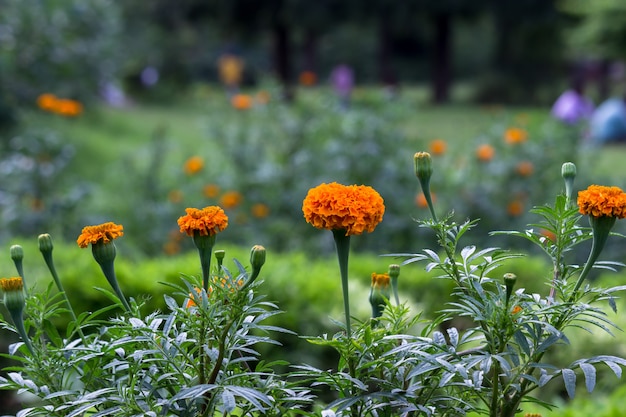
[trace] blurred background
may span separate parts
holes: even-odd
[[[456,219],[481,218],[467,244],[507,246],[530,254],[525,262],[509,265],[526,288],[545,292],[550,273],[546,258],[520,240],[488,235],[491,230],[520,229],[538,219],[528,210],[551,202],[563,188],[560,164],[570,160],[578,165],[577,189],[596,183],[626,187],[626,105],[626,2],[619,0],[592,1],[582,0],[263,0],[125,0],[0,0],[0,245],[0,276],[14,276],[9,245],[23,244],[29,285],[45,287],[50,280],[35,246],[40,232],[53,235],[59,272],[78,311],[91,310],[107,302],[92,286],[104,286],[94,261],[74,243],[83,226],[110,221],[124,225],[125,236],[118,242],[120,282],[128,296],[149,296],[148,309],[164,308],[161,281],[178,282],[180,274],[198,275],[199,269],[192,242],[179,233],[175,220],[188,208],[219,204],[229,215],[230,225],[217,239],[234,256],[245,260],[253,243],[268,247],[267,292],[287,313],[279,324],[302,334],[316,335],[330,331],[329,315],[340,319],[341,307],[331,235],[305,224],[300,207],[308,189],[326,181],[371,185],[385,198],[385,219],[374,232],[353,240],[352,288],[356,314],[366,317],[370,273],[386,271],[390,259],[376,256],[382,253],[418,252],[435,244],[433,236],[411,220],[429,216],[413,172],[412,154],[425,149],[433,154],[435,171],[431,184],[440,213],[454,212]],[[415,265],[404,269],[402,283],[405,298],[428,316],[438,308],[451,289]],[[587,353],[621,354],[623,334],[610,340],[584,335],[586,342],[558,360],[566,361]],[[312,349],[304,341],[283,339],[295,363]],[[606,259],[626,261],[623,241],[613,237],[605,252]],[[619,397],[621,388],[610,382],[600,385],[603,401]],[[307,354],[306,361],[322,367],[333,365],[323,353]],[[0,413],[20,407],[13,395],[0,400]],[[559,402],[564,393],[558,387],[541,395]],[[570,255],[573,263],[585,261],[587,247]],[[2,352],[15,339],[5,331],[0,336]],[[569,409],[576,417],[586,409],[578,402]],[[622,272],[603,278],[614,282],[626,277]]]

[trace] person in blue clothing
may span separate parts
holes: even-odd
[[[593,144],[599,145],[613,143],[626,143],[626,95],[622,98],[611,98],[605,101],[596,109],[592,115],[590,123],[590,139]]]

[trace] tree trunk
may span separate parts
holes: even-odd
[[[449,98],[451,54],[451,16],[447,13],[442,13],[434,16],[435,30],[435,35],[433,57],[432,92],[432,101],[438,104],[447,102]]]
[[[283,99],[289,102],[293,101],[293,95],[291,65],[290,42],[290,35],[289,28],[284,23],[276,22],[273,27],[274,43],[274,67],[277,76],[283,87]]]
[[[378,46],[378,71],[379,81],[384,85],[390,85],[394,84],[395,77],[391,62],[393,56],[389,19],[388,14],[383,10],[379,13],[378,39],[379,43]]]

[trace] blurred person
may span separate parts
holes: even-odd
[[[626,143],[626,94],[621,98],[612,98],[608,99],[598,106],[591,117],[590,128],[590,139],[593,144],[600,145],[610,143]]]
[[[343,109],[347,109],[350,104],[351,96],[354,85],[354,73],[351,67],[345,64],[340,64],[334,68],[330,75],[330,79],[332,86],[340,101],[340,105]]]

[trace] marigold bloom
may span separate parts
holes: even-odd
[[[426,208],[428,207],[428,203],[425,196],[423,192],[421,193],[420,193],[416,196],[415,201],[416,205],[421,208]],[[433,203],[435,203],[437,199],[436,194],[431,192],[431,198]]]
[[[107,243],[119,237],[123,236],[123,225],[118,225],[112,222],[108,222],[103,224],[91,226],[87,226],[83,228],[81,233],[77,240],[78,247],[85,248],[90,244],[94,244],[100,241]]]
[[[184,172],[188,175],[192,175],[196,174],[201,171],[204,165],[204,162],[202,158],[198,156],[193,156],[188,159],[187,160],[184,165]]]
[[[39,108],[45,111],[52,111],[54,110],[56,106],[57,98],[55,95],[49,93],[45,93],[38,96],[37,100],[37,104]]]
[[[186,208],[186,215],[179,218],[178,223],[181,232],[193,237],[196,231],[201,236],[212,236],[224,230],[228,225],[228,218],[222,209],[217,206],[209,206],[202,209],[190,208]]]
[[[390,283],[390,278],[389,274],[385,273],[381,274],[374,272],[371,275],[371,286],[375,288],[384,288],[389,287]]]
[[[556,234],[548,230],[542,229],[541,228],[540,235],[543,237],[553,242],[557,241],[556,240]]]
[[[620,187],[614,187],[595,185],[590,185],[587,189],[579,192],[578,197],[579,212],[584,215],[589,215],[595,217],[611,217],[622,218],[626,217],[626,195]]]
[[[523,177],[527,177],[531,175],[534,171],[534,166],[532,162],[528,161],[522,161],[517,164],[516,169],[517,174]]]
[[[0,287],[3,292],[12,292],[19,291],[23,290],[24,286],[23,285],[23,281],[21,277],[12,277],[10,278],[0,278]]]
[[[493,159],[493,158],[495,154],[495,150],[491,145],[487,144],[483,144],[478,147],[476,151],[476,155],[479,160],[483,162],[487,162]]]
[[[203,193],[205,197],[210,198],[214,198],[218,196],[220,192],[220,187],[214,184],[208,184],[203,187]]]
[[[304,200],[302,209],[307,222],[320,229],[339,230],[346,230],[346,236],[353,235],[360,235],[365,231],[372,232],[382,220],[385,209],[384,202],[381,196],[371,187],[362,185],[345,186],[334,182],[328,184],[324,183],[310,190]]]
[[[225,209],[232,209],[236,207],[241,203],[243,197],[240,192],[234,191],[225,192],[221,197],[219,201],[220,206],[221,206]]]
[[[259,218],[264,218],[268,216],[269,214],[269,207],[266,205],[262,203],[255,203],[251,208],[251,212],[254,217]]]
[[[523,309],[519,305],[515,305],[517,306],[514,306],[511,312],[512,316],[513,315],[520,313]]]
[[[519,200],[515,200],[510,202],[507,206],[507,213],[511,216],[517,217],[523,214],[524,208],[524,207],[523,203]]]
[[[438,155],[442,155],[446,152],[447,148],[447,144],[444,140],[440,139],[436,139],[431,142],[429,146],[430,152],[431,154],[436,156]]]
[[[526,141],[528,136],[527,132],[523,129],[517,128],[510,128],[505,131],[504,135],[504,139],[506,143],[511,145],[521,143]]]
[[[240,110],[247,110],[251,108],[253,103],[251,96],[244,94],[235,94],[231,99],[231,104],[235,109]]]
[[[299,77],[299,81],[301,85],[306,86],[314,86],[317,81],[317,75],[312,71],[304,71],[300,73]]]

